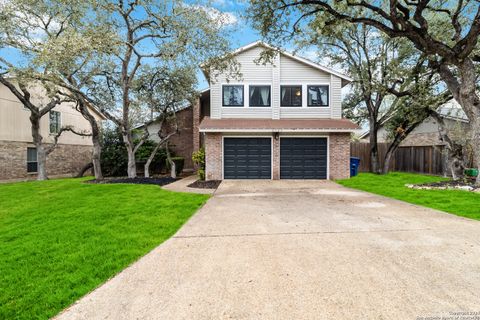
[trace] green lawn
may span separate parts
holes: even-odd
[[[209,196],[169,192],[153,185],[104,184],[98,185],[82,183],[85,179],[63,179],[49,181],[0,184],[0,319],[46,319],[53,316],[173,235],[206,200]]]
[[[336,181],[347,187],[358,189],[419,205],[436,209],[472,219],[480,220],[480,194],[476,193],[458,190],[416,190],[405,187],[405,184],[415,184],[445,180],[444,178],[433,176],[395,172],[385,175],[378,175],[367,173],[362,173],[357,176],[350,179]]]

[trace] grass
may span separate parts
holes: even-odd
[[[344,186],[369,192],[385,196],[415,204],[443,211],[457,215],[473,219],[480,220],[480,210],[478,206],[480,202],[480,194],[472,192],[457,190],[416,190],[405,187],[405,184],[414,184],[432,182],[446,180],[445,178],[415,174],[395,172],[386,175],[378,175],[367,173],[362,173],[357,176],[350,179],[336,181]]]
[[[46,319],[53,316],[173,235],[206,200],[209,196],[171,192],[152,185],[98,184],[84,184],[82,179],[63,179],[41,182],[25,182],[0,185],[0,319]]]

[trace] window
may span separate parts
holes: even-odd
[[[27,148],[27,173],[36,173],[37,171],[37,149],[35,148]]]
[[[59,132],[61,127],[61,116],[60,112],[51,110],[49,114],[50,125],[49,126],[51,135]]]
[[[301,107],[302,105],[302,87],[300,86],[281,86],[281,106],[286,107]]]
[[[223,88],[223,106],[239,106],[243,107],[244,105],[244,89],[243,85],[224,85]]]
[[[259,86],[257,85],[253,85],[255,86],[250,86],[249,102],[249,106],[254,107],[270,107],[271,103],[270,104],[271,96],[271,87],[266,85]]]
[[[314,86],[308,86],[308,106],[318,107],[321,106],[328,106],[329,104],[329,100],[328,102],[329,96],[329,86],[327,85],[318,85]]]

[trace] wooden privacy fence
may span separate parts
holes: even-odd
[[[417,173],[421,173],[437,175],[443,175],[446,170],[447,160],[443,152],[444,146],[438,145],[440,146],[410,146],[400,147],[395,151],[390,164],[390,171],[399,171]],[[356,143],[351,143],[351,156],[360,158],[360,164],[359,171],[364,172],[370,171],[370,144],[368,143],[354,142]],[[379,143],[378,146],[380,158],[381,166],[383,166],[383,160],[387,150],[388,144],[386,143]]]

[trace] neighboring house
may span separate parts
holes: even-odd
[[[169,145],[175,155],[183,157],[185,159],[184,166],[184,171],[192,171],[193,169],[192,155],[193,149],[193,106],[190,105],[176,112],[176,119],[178,127],[178,132],[169,138]],[[160,128],[158,121],[152,121],[147,124],[149,135],[149,140],[156,142],[159,142],[158,132]],[[171,132],[171,128],[164,128],[167,132]],[[141,126],[137,129],[141,129],[145,126]]]
[[[433,117],[428,117],[416,128],[407,136],[400,146],[431,146],[444,145],[444,142],[440,138],[439,130],[437,121]],[[439,107],[437,111],[444,121],[446,126],[452,134],[460,135],[468,130],[469,122],[467,117],[460,105],[453,98],[452,100]],[[378,142],[382,143],[388,141],[388,133],[384,126],[381,126],[378,132]],[[369,133],[368,131],[359,136],[362,142],[369,142]]]
[[[255,42],[233,52],[240,65],[242,80],[228,79],[225,74],[220,74],[214,79],[208,79],[209,75],[216,74],[216,70],[203,70],[210,83],[210,90],[203,92],[199,103],[193,107],[194,127],[194,150],[204,144],[206,155],[206,180],[237,179],[340,179],[349,177],[350,134],[359,127],[347,119],[342,119],[341,89],[353,80],[338,72],[286,52],[279,53],[270,64],[258,64],[254,62],[268,45],[261,42]],[[198,132],[195,128],[200,123]]]
[[[0,85],[0,180],[36,178],[37,164],[37,155],[35,146],[32,142],[31,125],[29,118],[30,113],[4,85]],[[58,147],[47,157],[47,172],[51,177],[60,176],[71,176],[77,173],[86,164],[91,161],[92,146],[91,137],[82,137],[69,132],[64,132],[59,139]],[[59,105],[41,119],[41,133],[45,143],[53,143],[53,137],[62,126],[72,126],[78,131],[90,132],[90,126],[87,120],[69,103],[64,103]],[[37,104],[44,103],[48,100],[41,94],[41,90],[32,89],[32,101]],[[98,111],[92,111],[96,118],[100,121],[105,119]]]

